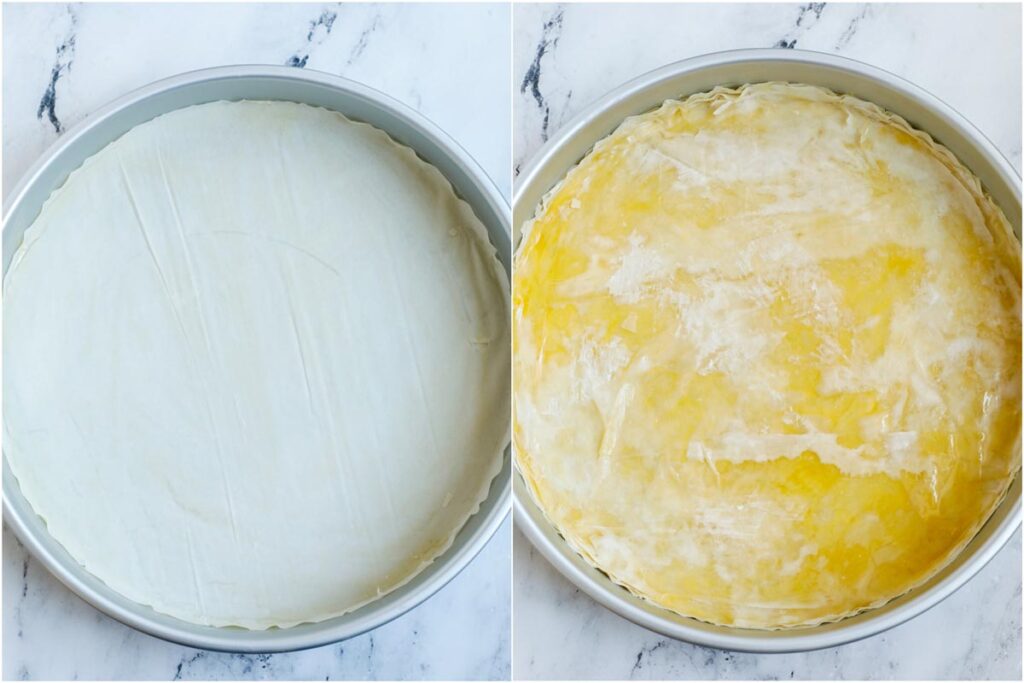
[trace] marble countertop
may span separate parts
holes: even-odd
[[[279,64],[321,70],[366,83],[421,111],[465,147],[508,196],[511,149],[508,143],[511,105],[509,7],[500,5],[422,5],[278,4],[103,4],[75,5],[5,4],[3,42],[3,179],[5,198],[28,167],[59,135],[106,102],[154,80],[195,69],[228,64]],[[275,655],[228,655],[181,647],[152,638],[109,619],[77,598],[30,558],[9,529],[3,532],[3,677],[11,679],[509,679],[511,524],[507,520],[480,555],[442,591],[410,613],[362,637],[300,653]]]
[[[983,131],[1019,170],[1021,162],[1021,9],[1019,5],[815,4],[800,5],[519,5],[514,8],[513,98],[514,165],[518,169],[564,122],[613,87],[661,65],[696,55],[744,47],[803,48],[848,56],[884,68],[915,82],[953,106]],[[604,609],[559,575],[519,532],[514,537],[513,671],[516,679],[1021,679],[1021,535],[1019,530],[1004,550],[965,587],[929,612],[895,629],[854,644],[817,652],[785,655],[752,655],[712,650],[669,640],[635,625]]]

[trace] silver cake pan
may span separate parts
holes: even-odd
[[[84,160],[137,125],[169,111],[210,101],[251,99],[293,101],[327,108],[380,128],[439,169],[485,225],[507,276],[511,271],[511,249],[508,205],[486,174],[458,144],[418,112],[362,84],[315,71],[273,66],[232,66],[190,72],[153,83],[112,102],[70,129],[32,166],[10,196],[3,227],[3,268],[5,273],[25,231],[38,214],[43,203]],[[34,557],[76,594],[113,618],[159,638],[194,647],[233,652],[274,652],[309,648],[345,639],[369,631],[405,613],[438,591],[474,558],[508,515],[510,492],[510,448],[505,449],[503,469],[491,484],[487,499],[458,533],[451,548],[408,583],[369,604],[343,616],[320,622],[264,631],[200,626],[174,618],[122,597],[84,569],[51,536],[22,493],[4,458],[3,466],[3,518]]]
[[[514,239],[518,244],[523,224],[532,218],[540,201],[598,141],[612,132],[625,118],[657,108],[664,101],[725,86],[767,81],[787,81],[821,86],[871,101],[897,114],[947,147],[980,178],[984,187],[1004,211],[1019,240],[1021,233],[1021,180],[1012,167],[991,142],[952,108],[918,87],[886,71],[845,58],[802,50],[756,49],[717,53],[678,62],[645,74],[608,93],[569,122],[542,147],[517,178],[513,202]],[[1005,499],[963,553],[927,583],[886,605],[834,623],[807,628],[767,631],[723,627],[680,616],[637,597],[608,578],[572,550],[535,503],[518,469],[513,476],[515,524],[562,574],[599,603],[635,623],[672,638],[715,648],[762,653],[804,651],[834,646],[864,638],[893,627],[933,607],[969,580],[1003,547],[1021,523],[1021,476],[1019,471]]]

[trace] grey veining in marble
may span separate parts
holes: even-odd
[[[712,679],[739,680],[816,679],[892,680],[896,679],[1019,680],[1021,667],[1021,536],[1019,531],[1005,549],[970,583],[938,606],[907,623],[875,637],[841,647],[800,654],[758,655],[715,650],[670,640],[636,625],[603,608],[557,573],[520,532],[514,532],[513,670],[515,679],[612,680]]]
[[[106,102],[154,80],[195,69],[228,64],[279,64],[325,71],[366,83],[421,111],[467,149],[508,197],[510,187],[510,8],[497,5],[249,4],[127,4],[4,4],[3,175],[5,200],[24,171],[59,135]],[[298,653],[274,655],[233,655],[199,651],[153,639],[109,619],[78,599],[31,559],[6,527],[3,536],[3,676],[9,679],[508,679],[510,675],[511,524],[508,520],[479,556],[443,590],[418,608],[369,634],[338,644]]]
[[[603,94],[631,78],[668,63],[701,54],[744,47],[804,48],[848,56],[879,66],[915,82],[955,107],[992,139],[1019,171],[1021,159],[1021,10],[1019,5],[811,4],[722,4],[681,5],[518,5],[514,10],[513,98],[514,163],[517,170],[565,122]],[[519,532],[514,533],[513,671],[516,679],[1021,679],[1021,536],[1019,531],[1005,549],[963,589],[927,613],[884,634],[839,648],[792,655],[753,655],[712,650],[662,638],[605,610],[558,574]]]
[[[173,679],[228,680],[244,679],[461,680],[508,680],[510,667],[509,616],[510,586],[509,572],[511,524],[507,521],[482,552],[456,579],[425,603],[400,618],[365,635],[344,642],[301,652],[271,655],[238,655],[203,651],[171,644],[142,634],[99,613],[60,584],[20,546],[15,536],[5,527],[3,537],[3,675],[5,679],[36,680],[102,679],[168,680]]]
[[[513,101],[514,165],[519,168],[555,130],[583,108],[619,84],[665,64],[703,54],[736,48],[798,48],[834,53],[864,61],[907,78],[946,101],[979,127],[1019,169],[1021,158],[1021,115],[1020,8],[1015,5],[945,5],[822,3],[799,4],[709,4],[637,5],[523,4],[514,9],[513,81],[518,87]]]
[[[4,9],[4,186],[7,193],[27,167],[60,133],[100,106],[133,89],[164,77],[200,68],[232,64],[280,64],[315,69],[357,80],[380,90],[418,110],[458,140],[487,171],[507,196],[509,188],[510,147],[507,134],[510,123],[510,7],[499,4],[423,5],[339,3],[317,4],[5,4]]]

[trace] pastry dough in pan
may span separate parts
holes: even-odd
[[[716,624],[769,629],[829,622],[891,600],[930,578],[966,545],[1000,502],[1020,464],[1020,248],[1004,216],[964,165],[925,134],[872,104],[811,86],[769,83],[702,93],[628,120],[602,142],[548,195],[524,233],[514,266],[514,442],[517,464],[540,507],[575,550],[633,593],[672,611]]]
[[[53,535],[84,567],[126,597],[192,623],[260,629],[323,620],[352,610],[409,581],[443,552],[486,496],[508,439],[509,363],[508,283],[483,226],[440,173],[381,131],[326,110],[292,102],[214,102],[178,110],[140,125],[86,161],[46,203],[11,262],[4,289],[4,452],[25,496]]]

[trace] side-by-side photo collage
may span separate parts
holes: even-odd
[[[3,207],[2,364],[3,541],[0,670],[4,681],[387,681],[1020,681],[1022,676],[1022,3],[528,2],[4,2],[0,3],[0,115]]]

